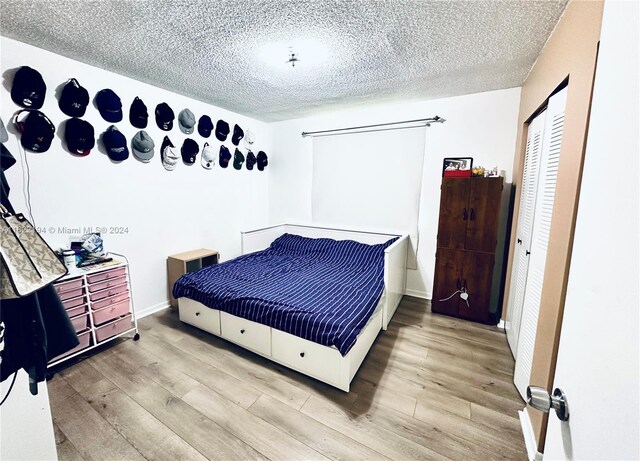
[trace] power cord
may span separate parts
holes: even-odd
[[[460,294],[460,298],[464,300],[467,305],[468,308],[470,308],[469,302],[468,301],[469,295],[465,287],[463,287],[453,292],[449,297],[442,299],[438,300],[441,302],[447,301],[452,298],[457,294],[459,293]]]
[[[4,398],[0,402],[0,406],[2,406],[5,402],[9,396],[12,390],[16,380],[18,371],[16,371],[13,376],[12,381],[6,394]]]

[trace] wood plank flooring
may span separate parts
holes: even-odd
[[[524,406],[512,382],[514,365],[503,330],[429,313],[428,302],[405,296],[387,331],[380,334],[353,382],[348,394],[271,362],[223,340],[179,322],[176,311],[167,310],[140,320],[141,338],[137,343],[127,338],[57,373],[48,384],[59,459],[63,460],[201,460],[210,459],[233,460],[257,459],[284,460],[382,460],[481,459],[526,460],[526,452],[516,412]]]

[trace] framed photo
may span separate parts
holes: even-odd
[[[445,158],[443,162],[443,168],[442,175],[445,176],[445,172],[449,171],[470,172],[472,168],[473,162],[473,158]]]

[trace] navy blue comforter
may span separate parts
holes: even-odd
[[[213,308],[269,326],[326,346],[335,346],[345,356],[355,342],[357,336],[375,309],[383,290],[384,251],[395,239],[376,245],[368,245],[349,240],[313,239],[285,233],[273,242],[268,249],[239,257],[233,260],[183,275],[173,286],[174,298],[187,297]]]

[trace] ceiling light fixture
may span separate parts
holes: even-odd
[[[289,55],[288,60],[284,63],[290,64],[293,66],[291,67],[295,67],[296,63],[300,61],[297,54],[295,53],[291,47],[289,47]]]

